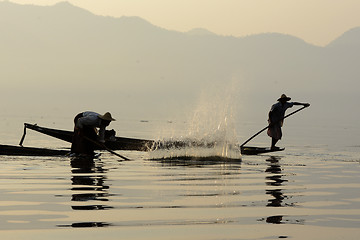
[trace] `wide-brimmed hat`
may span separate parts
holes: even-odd
[[[286,100],[284,101],[290,101],[291,99],[292,98],[288,97],[284,94],[280,95],[282,96],[276,101]]]
[[[100,115],[99,117],[104,120],[111,121],[116,121],[116,119],[113,119],[110,113],[108,112],[107,111],[104,115]]]

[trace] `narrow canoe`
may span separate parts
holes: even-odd
[[[146,151],[150,151],[154,146],[155,143],[158,148],[169,148],[176,147],[176,148],[187,147],[190,143],[190,146],[201,146],[212,147],[215,143],[203,143],[178,141],[166,143],[158,142],[153,141],[155,140],[150,140],[131,138],[120,137],[116,137],[111,140],[106,140],[105,145],[108,148],[112,150],[123,150]],[[42,127],[35,124],[24,123],[24,134],[20,142],[21,146],[23,142],[26,134],[26,129],[30,129],[65,141],[71,143],[72,141],[73,131],[71,131]],[[240,148],[243,155],[256,155],[265,153],[269,153],[278,151],[282,151],[285,149],[283,148],[276,149],[276,150],[264,147],[252,147],[244,146]],[[100,147],[96,146],[97,150],[105,150]]]
[[[151,148],[154,142],[153,140],[149,140],[130,138],[120,137],[116,137],[110,141],[106,139],[105,146],[112,150],[124,150],[145,151],[149,151]],[[35,124],[24,123],[24,134],[21,140],[20,144],[21,146],[23,142],[26,134],[26,129],[30,129],[39,132],[65,141],[71,143],[72,141],[73,131],[62,130],[43,127],[39,126]],[[100,147],[96,146],[97,150],[105,150]]]
[[[271,149],[272,148],[260,147],[250,147],[245,146],[241,147],[241,153],[244,155],[256,155],[261,154],[274,152],[281,151],[285,150],[285,148]]]
[[[64,156],[66,155],[71,151],[67,150],[63,150],[51,149],[43,148],[27,147],[8,145],[0,145],[0,155],[22,156]]]

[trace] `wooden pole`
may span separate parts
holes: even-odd
[[[23,146],[23,143],[25,139],[26,133],[26,127],[27,129],[26,124],[24,124],[24,130],[23,135],[20,141],[19,145],[22,146]]]
[[[129,161],[130,159],[115,152],[107,147],[103,144],[97,141],[91,139],[85,136],[84,137],[85,139],[103,148],[109,152],[125,160]]]
[[[240,148],[241,148],[250,141],[262,132],[269,128],[272,125],[269,125],[265,127],[251,137],[247,140],[241,145],[240,144]],[[309,106],[303,106],[303,107],[285,116],[278,121],[279,122],[292,115],[308,107]]]

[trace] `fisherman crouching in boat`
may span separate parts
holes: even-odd
[[[274,150],[280,149],[274,145],[282,138],[282,132],[281,128],[283,125],[284,118],[285,112],[287,109],[293,107],[293,105],[302,105],[305,107],[307,107],[311,105],[309,103],[289,102],[292,99],[284,94],[282,94],[280,98],[277,100],[278,102],[272,105],[270,112],[269,110],[268,119],[269,127],[267,133],[272,139],[271,145],[271,149]]]
[[[72,153],[93,155],[94,153],[95,146],[94,146],[96,142],[105,143],[105,128],[109,125],[111,121],[115,121],[109,112],[107,112],[103,115],[95,112],[88,111],[77,114],[74,119],[74,133],[72,141],[71,151]],[[97,133],[97,128],[99,128],[99,133]]]

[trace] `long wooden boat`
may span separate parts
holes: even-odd
[[[212,148],[217,145],[216,144],[215,142],[211,142],[195,141],[188,140],[184,141],[173,141],[157,142],[155,147],[154,148],[162,149],[181,148],[193,147],[208,148]],[[244,155],[256,155],[274,152],[281,151],[285,150],[285,148],[281,148],[273,149],[266,147],[243,146],[241,146],[237,145],[233,147],[241,150],[241,154]]]
[[[119,137],[115,137],[112,139],[105,139],[105,146],[112,150],[124,150],[145,151],[149,151],[151,148],[154,142],[153,140],[148,140],[131,138]],[[39,126],[35,124],[24,123],[24,133],[20,143],[21,147],[22,146],[26,133],[26,129],[30,129],[47,135],[53,137],[63,140],[70,143],[72,142],[73,131],[62,130],[43,127]],[[94,146],[98,150],[105,150],[98,146]]]
[[[274,152],[281,151],[285,150],[285,148],[271,149],[272,148],[258,147],[252,147],[245,146],[241,147],[241,153],[244,155],[256,155],[261,154]]]
[[[71,152],[68,150],[49,149],[45,148],[25,147],[21,146],[5,145],[0,144],[0,155],[19,156],[65,156],[69,154]],[[272,150],[268,148],[256,147],[243,147],[240,152],[244,155],[256,155],[265,153],[269,153],[278,151],[282,151],[285,149],[283,148],[275,150]]]
[[[27,147],[8,145],[0,145],[0,155],[21,156],[64,156],[70,153],[70,151],[69,150],[65,150],[49,149],[43,148]]]
[[[204,147],[205,145],[204,143],[200,143],[184,141],[165,142],[157,142],[153,140],[137,139],[133,138],[119,137],[113,137],[115,138],[105,140],[105,146],[112,150],[122,150],[145,151],[149,151],[158,147],[163,148],[180,148],[190,146],[200,146]],[[24,133],[20,143],[21,147],[22,146],[26,133],[26,129],[30,129],[67,142],[71,143],[72,141],[73,131],[62,130],[43,127],[39,126],[35,124],[24,123]],[[274,152],[279,151],[283,151],[284,148],[275,149],[275,150],[269,148],[261,147],[250,147],[246,146],[240,147],[242,155],[255,155]],[[206,143],[206,148],[207,147],[212,147],[215,143]],[[98,146],[95,146],[97,150],[105,150]]]

